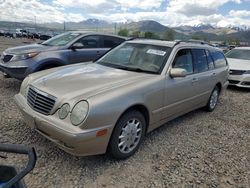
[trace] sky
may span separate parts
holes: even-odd
[[[77,22],[91,18],[94,18],[104,20],[111,22],[122,22],[146,20],[155,20],[166,26],[174,27],[182,25],[188,25],[193,26],[201,24],[210,24],[217,27],[240,26],[246,26],[250,27],[250,0],[0,0],[0,21],[7,21],[30,22],[35,22],[39,23],[72,21]]]

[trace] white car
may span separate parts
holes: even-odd
[[[234,85],[239,87],[250,88],[250,47],[237,47],[227,53],[226,55],[229,65],[230,72],[229,73],[229,83],[230,85]]]

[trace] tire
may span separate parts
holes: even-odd
[[[210,96],[206,106],[205,109],[210,112],[212,112],[216,107],[218,103],[220,91],[218,87],[219,86],[215,86],[215,87],[212,92]]]
[[[146,123],[145,118],[141,112],[135,110],[131,110],[126,113],[120,118],[115,127],[112,134],[109,144],[108,151],[111,156],[112,157],[118,159],[125,159],[133,155],[138,149],[141,143],[145,136],[146,128]]]
[[[44,66],[43,66],[36,71],[37,72],[49,69],[57,67],[59,67],[59,65],[55,64],[50,64],[52,65],[49,64]]]

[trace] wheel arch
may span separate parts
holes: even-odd
[[[46,67],[51,68],[57,67],[65,65],[63,62],[57,59],[49,59],[51,60],[47,60],[41,63],[36,67],[35,72],[37,71],[44,70],[45,70]]]
[[[214,86],[218,87],[219,91],[220,94],[222,89],[222,84],[219,82]]]
[[[145,118],[146,124],[146,134],[147,132],[150,120],[150,114],[148,109],[145,105],[141,104],[135,104],[133,105],[132,105],[123,111],[117,120],[116,123],[117,124],[123,115],[127,113],[128,111],[135,110],[140,111],[138,112],[142,113]]]

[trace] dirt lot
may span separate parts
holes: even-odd
[[[13,79],[4,79],[0,72],[0,143],[16,143],[30,145],[36,148],[38,156],[37,164],[35,168],[25,179],[28,186],[32,188],[45,187],[65,188],[70,187],[246,187],[250,187],[250,91],[234,88],[228,89],[221,98],[220,102],[215,111],[211,113],[204,112],[203,110],[197,110],[175,120],[170,122],[149,134],[137,153],[132,157],[124,161],[115,161],[106,156],[74,157],[57,148],[54,144],[44,138],[26,126],[14,102],[13,97],[19,90],[20,82]],[[0,163],[4,163],[20,165],[26,158],[10,155],[7,160],[0,159]],[[15,44],[13,41],[9,42],[5,40],[5,47],[1,38],[0,43],[2,49]]]

